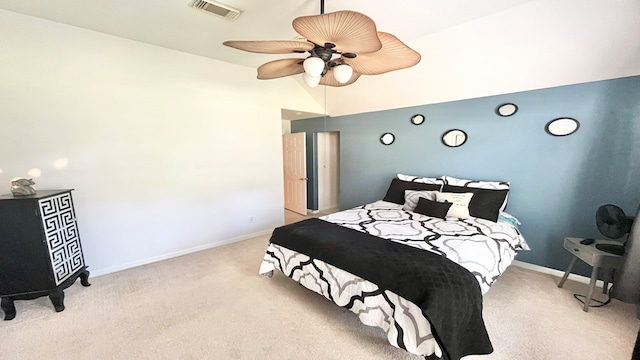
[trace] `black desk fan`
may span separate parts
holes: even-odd
[[[599,207],[596,213],[596,222],[598,229],[602,235],[612,239],[617,239],[626,235],[630,232],[633,220],[635,218],[626,216],[623,210],[617,206],[612,204],[607,204]],[[625,251],[626,240],[621,245],[611,244],[595,244],[596,248],[599,250],[621,256],[624,255]]]

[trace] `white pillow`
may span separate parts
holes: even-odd
[[[438,202],[442,202],[446,201],[452,203],[452,205],[447,213],[446,217],[455,217],[464,219],[470,217],[469,210],[468,206],[473,196],[473,193],[446,193],[438,192],[436,195],[436,199]]]
[[[439,191],[427,191],[409,190],[405,190],[405,202],[402,209],[406,211],[414,211],[420,198],[426,198],[427,200],[436,201],[436,195]]]
[[[503,190],[510,190],[510,182],[488,181],[481,181],[461,179],[456,178],[447,176],[442,177],[444,184],[455,186],[474,188],[484,189]]]

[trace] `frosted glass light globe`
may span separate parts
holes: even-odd
[[[303,61],[303,67],[305,71],[308,75],[313,77],[317,77],[321,76],[325,66],[325,62],[321,58],[315,57],[310,57]]]
[[[304,81],[309,87],[313,88],[317,87],[321,79],[321,76],[314,77],[309,75],[308,73],[303,73],[302,76]]]
[[[333,69],[335,79],[340,83],[344,83],[348,82],[351,78],[353,74],[353,70],[350,66],[346,64],[342,64],[334,68]]]

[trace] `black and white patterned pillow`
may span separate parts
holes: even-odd
[[[444,183],[444,177],[438,178],[425,177],[409,175],[401,174],[397,174],[397,178],[403,181],[430,184],[442,186]]]
[[[414,211],[418,203],[420,198],[424,198],[428,200],[435,201],[436,199],[436,195],[439,191],[425,191],[409,190],[405,190],[405,202],[402,209],[406,211]]]
[[[393,178],[391,183],[383,199],[385,201],[395,203],[401,205],[405,204],[405,191],[408,190],[431,191],[438,191],[442,188],[442,184],[434,184],[418,182],[404,181],[398,178]]]
[[[510,190],[510,182],[492,181],[481,181],[461,179],[447,176],[443,176],[442,181],[446,184],[454,186],[459,186],[464,187],[484,189],[501,190]]]

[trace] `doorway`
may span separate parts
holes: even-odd
[[[340,132],[316,132],[308,134],[304,133],[283,134],[283,151],[285,183],[285,224],[296,222],[308,218],[322,216],[339,210],[340,182]],[[292,144],[291,135],[298,136],[297,144],[303,143],[307,157],[300,155],[287,154],[286,143]],[[286,159],[293,159],[304,160],[304,165],[299,164],[292,167],[298,169],[305,168],[304,175],[299,174],[295,175],[289,164],[296,163]],[[307,195],[300,195],[305,189]],[[297,205],[292,206],[292,202]]]
[[[317,166],[318,210],[321,212],[333,212],[339,210],[339,191],[340,157],[339,159],[340,149],[339,132],[317,132]]]

